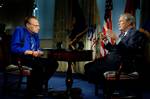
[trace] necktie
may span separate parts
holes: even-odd
[[[116,41],[116,45],[118,45],[121,40],[124,36],[124,33],[122,33],[119,35],[119,39]]]
[[[35,41],[34,37],[31,36],[31,50],[35,50]]]

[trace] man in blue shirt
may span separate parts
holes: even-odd
[[[12,37],[11,46],[11,50],[12,54],[20,57],[24,60],[24,64],[31,67],[32,68],[31,75],[28,82],[28,88],[27,86],[28,92],[29,93],[34,92],[34,94],[40,94],[42,90],[42,86],[44,81],[47,81],[47,84],[49,79],[52,76],[58,67],[58,63],[56,60],[52,59],[45,58],[39,57],[42,56],[44,53],[41,51],[40,46],[40,42],[38,34],[40,27],[39,22],[35,16],[29,16],[31,17],[26,17],[24,23],[25,26],[23,27],[18,26],[14,31]]]

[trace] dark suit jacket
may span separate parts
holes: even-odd
[[[111,71],[118,70],[118,66],[119,68],[120,64],[123,64],[122,72],[123,71],[127,73],[134,72],[132,71],[137,71],[137,67],[134,67],[138,64],[139,66],[139,63],[135,63],[137,64],[135,65],[134,59],[138,56],[136,55],[142,54],[144,46],[144,34],[134,30],[135,29],[130,29],[127,33],[117,45],[111,45],[109,42],[106,46],[106,47],[108,50],[108,54],[104,57],[97,59],[96,59],[92,62],[87,63],[84,67],[85,71],[85,74],[88,80],[88,81],[93,82],[99,82],[101,77],[103,80],[103,73],[107,71]],[[138,62],[141,62],[141,60],[138,60]]]
[[[144,39],[144,34],[136,31],[135,30],[131,28],[127,33],[122,39],[119,43],[120,44],[114,45],[112,47],[112,45],[108,43],[106,46],[106,47],[109,51],[109,52],[105,59],[105,65],[109,65],[113,67],[119,66],[121,62],[122,63],[123,63],[124,68],[123,70],[127,72],[135,71],[136,68],[135,65],[132,64],[133,58],[134,60],[137,56],[135,55],[139,54],[138,55],[142,53],[142,49],[144,45],[143,42],[144,44],[145,37]]]

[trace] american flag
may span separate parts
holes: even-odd
[[[104,57],[108,52],[105,48],[104,44],[105,43],[101,41],[100,38],[100,34],[103,33],[105,35],[107,35],[108,29],[111,30],[112,30],[112,21],[111,16],[112,4],[112,0],[106,0],[105,3],[105,8],[104,19],[104,23],[101,31],[100,26],[100,18],[99,16],[96,18],[97,20],[96,28],[95,31],[92,36],[92,39],[90,39],[91,41],[91,48],[94,52],[94,58]],[[113,43],[113,40],[110,38],[108,38],[111,43]]]
[[[104,20],[104,24],[102,28],[102,33],[105,35],[107,35],[107,32],[110,32],[112,30],[112,0],[106,0],[105,5],[105,9]],[[107,53],[107,51],[104,46],[104,42],[102,40],[101,42],[100,53],[100,57],[104,57]],[[113,44],[113,40],[110,38],[108,38],[111,44],[112,42]],[[109,29],[110,31],[108,31]]]

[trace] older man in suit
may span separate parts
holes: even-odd
[[[108,51],[108,54],[104,57],[96,59],[92,62],[85,64],[85,74],[88,80],[94,82],[99,82],[100,78],[103,78],[103,73],[107,71],[116,70],[118,69],[120,64],[128,57],[131,57],[135,55],[137,50],[139,47],[141,43],[142,37],[141,39],[141,34],[137,33],[135,27],[135,19],[131,14],[125,13],[126,14],[122,14],[119,19],[119,29],[121,32],[119,36],[118,36],[114,33],[111,31],[110,30],[107,36],[102,35],[101,40],[103,40],[105,45],[105,47]],[[135,71],[136,68],[135,67],[130,65],[130,67],[128,66],[123,68],[124,71],[129,73]],[[112,44],[111,44],[107,38],[110,37],[116,42]]]

